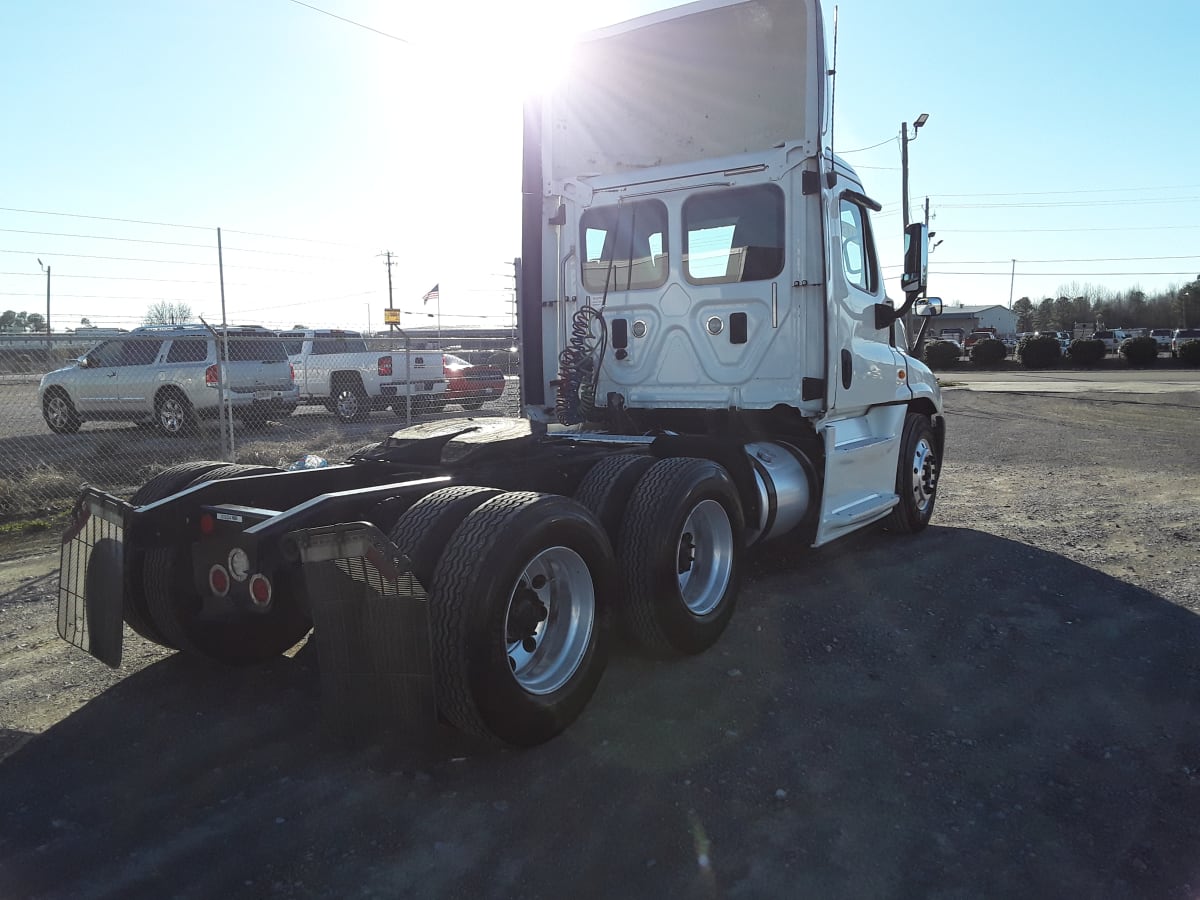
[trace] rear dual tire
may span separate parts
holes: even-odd
[[[520,492],[504,493],[485,488],[458,487],[430,494],[402,516],[392,533],[393,541],[413,560],[414,574],[428,586],[438,708],[444,719],[467,733],[524,746],[541,743],[558,734],[580,714],[596,689],[608,659],[608,609],[616,587],[612,548],[601,526],[586,509],[562,496]],[[426,539],[427,534],[451,532],[445,541]]]

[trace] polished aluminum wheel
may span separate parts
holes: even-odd
[[[678,580],[680,593],[690,612],[698,616],[706,615],[718,606],[727,589],[733,572],[734,550],[733,530],[727,513],[722,504],[714,500],[703,500],[694,507],[685,521],[678,542]]]
[[[580,555],[567,547],[557,546],[542,551],[530,561],[518,579],[510,596],[504,622],[509,665],[518,684],[531,694],[546,695],[560,689],[571,679],[587,653],[596,620],[595,587],[588,566]]]
[[[351,421],[362,415],[362,400],[356,392],[345,387],[337,393],[334,403],[334,411],[338,418],[344,421]]]

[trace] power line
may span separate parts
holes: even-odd
[[[0,211],[20,213],[66,217],[105,221],[166,227],[209,230],[208,226],[140,220],[125,218],[39,210],[0,207]]]
[[[328,11],[298,0],[291,0],[289,1],[314,11],[364,29],[380,35],[406,44],[412,43],[406,39],[380,30],[375,28]]]
[[[191,247],[211,250],[215,249],[215,244],[206,244],[187,242],[178,242],[111,236],[35,231],[18,229],[0,228],[0,233],[28,234],[42,236],[67,237],[94,240],[102,240],[139,243],[157,245]],[[227,246],[223,248],[226,252],[233,251],[337,262],[342,261],[331,257],[326,257],[280,251]]]
[[[37,215],[41,215],[123,223],[211,231],[216,229],[212,226],[142,220],[127,218],[43,210],[0,207],[0,211]],[[316,243],[363,249],[368,245],[355,244],[312,238],[287,236],[260,232],[225,229],[227,233],[281,240]]]
[[[181,279],[165,279],[129,276],[118,276],[75,274],[56,274],[54,278],[96,279],[101,280],[134,281],[165,283],[207,284],[212,285],[218,284],[215,280]],[[0,272],[0,275],[10,276],[42,278],[41,273],[11,272]],[[247,286],[243,283],[228,283],[237,286]]]
[[[1178,230],[1200,228],[1200,224],[1194,225],[1127,226],[1106,227],[1052,228],[987,229],[968,229],[954,228],[955,233],[996,233],[1000,234],[1021,233],[1051,233],[1074,232],[1092,232]]]
[[[1015,259],[1017,264],[1041,264],[1075,262],[1149,261],[1192,259],[1200,259],[1200,255],[1187,255],[1183,256],[1147,256],[1108,258],[1070,258],[1048,259]],[[1000,260],[937,260],[937,265],[1003,265],[1008,266],[1015,261],[1011,258]],[[896,264],[882,267],[886,269],[902,268],[904,264]]]
[[[1030,272],[1017,271],[1017,276],[1034,277],[1045,277],[1049,276],[1064,277],[1131,276],[1135,277],[1152,276],[1195,276],[1197,272],[1193,271],[1161,272]],[[934,274],[939,275],[974,276],[1001,276],[1005,278],[1011,278],[1011,272],[968,272],[935,270]]]
[[[834,152],[839,156],[868,151],[898,140],[897,136],[893,136],[870,146],[847,151],[837,150]]]
[[[1170,198],[1154,198],[1111,200],[1073,201],[1024,202],[1010,203],[938,203],[939,209],[986,209],[1009,208],[1056,208],[1067,207],[1071,208],[1185,203],[1200,200],[1200,195]]]
[[[1200,188],[1200,185],[1185,185],[1181,186],[1171,186],[1136,188],[1077,189],[1073,190],[1038,191],[980,193],[946,193],[930,194],[930,198],[943,197],[979,197],[1034,196],[1062,195],[1119,192],[1142,192],[1174,190],[1188,190]]]

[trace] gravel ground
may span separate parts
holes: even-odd
[[[497,750],[444,731],[428,742],[398,737],[347,743],[322,728],[312,651],[247,671],[223,669],[168,655],[130,634],[125,668],[113,673],[54,637],[54,582],[38,538],[0,569],[0,883],[13,897],[561,897],[565,895],[649,897],[1193,897],[1200,893],[1200,495],[1200,394],[1030,396],[949,391],[950,445],[934,524],[920,536],[902,539],[873,530],[814,552],[778,543],[748,559],[741,606],[722,642],[702,656],[663,663],[618,650],[591,706],[564,736],[527,752]]]

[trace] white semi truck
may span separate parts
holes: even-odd
[[[767,541],[820,545],[880,521],[899,534],[924,529],[934,509],[946,434],[936,378],[903,345],[900,315],[938,313],[940,301],[924,300],[926,233],[920,224],[908,229],[902,304],[886,299],[870,213],[877,209],[852,169],[832,153],[824,29],[818,0],[704,1],[606,28],[578,42],[570,71],[551,93],[527,105],[524,122],[523,249],[518,271],[523,418],[443,420],[399,431],[341,465],[287,473],[199,462],[165,471],[127,501],[87,489],[64,541],[59,627],[62,636],[113,666],[120,663],[123,621],[150,641],[239,664],[271,658],[313,631],[329,714],[351,725],[361,716],[451,725],[519,746],[548,740],[578,716],[599,684],[615,625],[650,651],[667,656],[702,652],[720,639],[734,612],[745,553]]]

